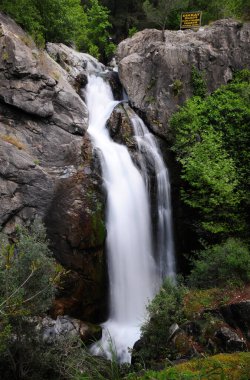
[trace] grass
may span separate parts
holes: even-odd
[[[131,374],[125,379],[130,380],[249,380],[250,368],[250,352],[240,352],[242,353],[226,354],[219,354],[214,356],[201,359],[190,360],[190,361],[171,367],[159,372],[153,371],[147,371],[143,374],[139,375],[135,374]]]
[[[189,290],[184,299],[184,314],[188,320],[194,319],[207,309],[215,309],[219,308],[224,305],[238,301],[249,299],[250,293],[250,283],[245,285],[237,286],[232,286],[228,285],[223,288],[197,289],[194,288]]]
[[[4,141],[5,141],[11,144],[20,150],[25,150],[25,146],[18,140],[14,137],[9,135],[4,135],[0,134],[0,138]]]

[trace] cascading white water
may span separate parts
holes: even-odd
[[[130,362],[130,355],[128,350],[140,336],[140,327],[145,317],[146,303],[154,296],[157,277],[152,251],[150,212],[149,201],[145,183],[139,171],[133,163],[126,147],[112,141],[106,127],[106,122],[115,106],[118,102],[114,101],[110,87],[101,77],[89,76],[85,95],[89,113],[89,126],[88,130],[94,145],[100,152],[103,179],[107,192],[107,213],[106,217],[108,265],[110,286],[110,315],[108,320],[103,326],[103,336],[101,342],[94,345],[93,351],[96,355],[105,352],[107,357],[111,357],[110,344],[114,346],[118,357],[121,362]]]
[[[161,155],[155,138],[149,131],[140,117],[133,111],[130,109],[127,111],[133,126],[135,136],[141,156],[141,164],[142,168],[146,167],[147,160],[153,168],[156,176],[157,194],[157,200],[158,220],[156,242],[157,240],[157,248],[158,268],[162,280],[167,276],[175,279],[176,269],[174,250],[173,228],[172,223],[172,215],[171,199],[169,175]]]

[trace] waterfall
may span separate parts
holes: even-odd
[[[106,243],[110,288],[110,307],[109,318],[103,325],[103,333],[101,341],[93,345],[92,350],[94,354],[105,354],[108,358],[112,358],[112,350],[114,350],[120,362],[130,362],[130,356],[128,348],[132,348],[134,343],[140,336],[140,327],[145,319],[145,312],[147,303],[154,295],[159,285],[159,271],[156,267],[168,268],[160,271],[162,275],[174,275],[174,261],[172,256],[173,248],[172,234],[172,227],[169,221],[171,214],[169,188],[167,174],[153,137],[147,130],[146,126],[135,115],[131,118],[134,128],[139,150],[142,154],[143,147],[148,150],[147,159],[153,160],[158,183],[158,220],[159,258],[157,265],[153,257],[150,203],[145,173],[141,174],[139,170],[134,164],[126,147],[116,143],[110,138],[106,123],[118,102],[114,100],[110,86],[100,77],[92,75],[88,79],[85,94],[86,101],[89,112],[89,126],[88,130],[94,146],[99,153],[102,170],[103,181],[107,194],[106,220],[107,236]],[[171,242],[167,241],[171,235]],[[167,258],[163,257],[165,252]]]
[[[145,170],[147,163],[154,168],[154,172],[156,177],[157,195],[157,209],[158,215],[156,241],[156,249],[158,262],[157,266],[162,280],[167,276],[175,279],[176,268],[174,250],[174,244],[172,220],[172,214],[170,184],[168,171],[164,163],[155,138],[149,131],[140,117],[133,111],[129,109],[129,114],[133,127],[135,136],[140,154],[141,167]]]
[[[93,351],[100,354],[103,350],[109,357],[110,339],[115,347],[120,361],[125,362],[131,360],[127,348],[132,347],[134,342],[140,337],[140,326],[145,318],[145,306],[155,293],[154,284],[156,280],[156,274],[152,251],[149,200],[144,181],[139,171],[133,163],[126,147],[112,141],[106,127],[106,122],[117,102],[115,102],[109,85],[100,77],[90,76],[86,90],[86,100],[89,112],[89,126],[88,131],[95,147],[99,149],[102,168],[103,181],[107,192],[107,213],[106,218],[108,266],[110,286],[110,313],[108,321],[104,325],[103,336],[100,346],[96,344]]]

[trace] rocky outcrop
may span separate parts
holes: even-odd
[[[105,71],[105,66],[98,61],[93,57],[88,54],[78,52],[71,48],[63,44],[47,43],[46,46],[46,50],[52,59],[56,62],[66,71],[68,80],[71,84],[76,90],[80,91],[80,89],[86,85],[87,81],[87,75],[92,73]]]
[[[53,318],[47,317],[35,321],[36,325],[36,330],[40,332],[43,341],[48,344],[55,344],[59,340],[63,338],[75,337],[79,337],[86,344],[90,343],[101,338],[101,327],[95,326],[91,324],[88,324],[76,319],[72,318],[68,316],[60,316],[55,320],[51,319]]]
[[[0,194],[1,198],[0,209],[0,229],[11,236],[17,224],[29,225],[36,217],[40,217],[45,221],[52,248],[58,260],[71,271],[60,299],[59,304],[55,306],[54,313],[64,314],[72,312],[82,318],[93,319],[101,318],[101,310],[105,300],[105,263],[104,252],[105,228],[103,220],[104,198],[100,181],[99,170],[90,142],[86,134],[88,119],[87,107],[77,91],[84,84],[78,79],[85,76],[89,67],[103,68],[94,58],[76,53],[62,45],[50,45],[48,50],[55,52],[60,59],[61,66],[44,51],[37,49],[30,37],[7,16],[0,14]],[[74,286],[72,292],[66,287],[71,285],[74,277]],[[63,63],[63,53],[67,65]]]
[[[191,71],[193,66],[203,74],[207,84],[207,91],[211,92],[221,85],[227,83],[232,77],[234,71],[245,68],[250,68],[250,24],[244,24],[231,20],[220,20],[195,32],[191,30],[181,31],[165,31],[165,41],[163,41],[161,31],[155,30],[144,30],[135,34],[132,38],[123,41],[118,45],[117,56],[119,64],[119,76],[132,104],[144,113],[153,130],[164,137],[168,137],[168,119],[177,107],[193,94]]]
[[[188,360],[194,357],[200,357],[206,355],[221,353],[228,353],[244,351],[248,351],[250,347],[250,323],[249,314],[250,303],[249,299],[236,301],[213,309],[206,309],[194,315],[194,319],[187,321],[180,325],[174,323],[166,333],[166,342],[164,352],[168,354],[168,358],[174,361],[184,360]],[[140,362],[140,352],[148,346],[149,342],[143,337],[135,343],[133,350],[133,356],[132,363]],[[153,367],[163,360],[158,357],[152,352],[148,357],[148,365]],[[247,292],[249,298],[249,288],[246,288]]]

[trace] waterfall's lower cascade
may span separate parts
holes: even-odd
[[[101,163],[103,180],[107,193],[106,221],[107,235],[106,245],[110,286],[110,305],[109,318],[103,325],[103,335],[101,341],[93,345],[92,352],[99,355],[105,354],[109,359],[115,351],[120,362],[130,362],[130,356],[128,348],[132,348],[134,343],[140,336],[140,327],[146,316],[146,306],[155,293],[159,285],[159,266],[168,268],[160,270],[161,274],[174,275],[173,247],[168,246],[167,240],[171,239],[172,245],[172,225],[166,227],[171,216],[169,185],[166,189],[164,181],[168,181],[162,160],[155,159],[159,155],[158,150],[147,142],[147,129],[143,123],[138,127],[135,114],[131,119],[140,152],[142,143],[152,153],[148,155],[154,157],[155,167],[158,176],[165,178],[158,187],[158,198],[167,199],[166,201],[160,200],[158,228],[159,250],[159,263],[154,259],[153,250],[149,195],[147,189],[145,177],[134,164],[126,147],[116,143],[110,138],[106,123],[118,102],[114,100],[110,86],[100,77],[91,75],[88,79],[85,95],[89,113],[89,126],[88,130],[94,146],[98,150]],[[164,249],[166,258],[164,258]]]

